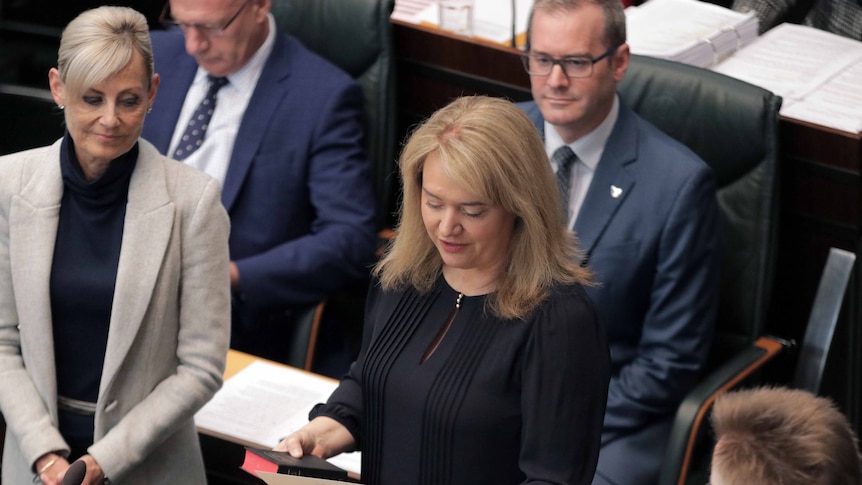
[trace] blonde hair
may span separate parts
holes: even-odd
[[[717,398],[711,419],[718,440],[713,455],[712,467],[726,484],[749,483],[764,485],[859,485],[862,481],[860,477],[860,456],[856,437],[846,418],[834,405],[831,400],[800,390],[781,388],[760,388],[751,390],[731,392]]]
[[[401,154],[400,161],[403,194],[396,237],[374,270],[385,290],[411,285],[423,293],[431,290],[442,269],[442,259],[426,231],[421,212],[421,191],[424,162],[431,153],[438,155],[447,174],[475,192],[477,196],[515,215],[515,224],[504,270],[496,290],[487,300],[488,310],[494,315],[509,319],[521,318],[546,299],[553,284],[589,283],[590,273],[573,262],[578,255],[573,236],[566,229],[555,177],[535,126],[523,112],[510,102],[496,98],[477,96],[460,98],[435,113],[412,133]]]
[[[71,95],[78,95],[123,69],[130,61],[135,51],[140,53],[145,64],[145,68],[150,84],[153,76],[153,60],[152,47],[146,18],[136,10],[126,7],[103,6],[85,11],[72,20],[63,31],[58,52],[58,70],[62,81]]]

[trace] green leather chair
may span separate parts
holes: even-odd
[[[309,48],[345,71],[358,81],[365,97],[365,120],[367,152],[373,167],[374,188],[378,205],[380,229],[389,222],[395,204],[397,177],[395,170],[395,83],[390,15],[394,7],[394,0],[273,0],[272,11],[279,28],[295,36]]]
[[[365,103],[366,148],[372,167],[374,190],[378,211],[378,225],[381,230],[391,223],[397,195],[396,189],[398,180],[395,161],[395,81],[390,16],[394,6],[394,0],[273,0],[271,10],[280,29],[296,37],[307,47],[350,74],[361,85]],[[360,285],[331,296],[324,312],[324,303],[297,310],[295,333],[288,345],[287,364],[310,370],[314,362],[314,354],[318,341],[318,334],[323,317],[336,323],[350,353],[356,355],[361,335],[365,286]]]
[[[687,481],[688,472],[698,465],[697,457],[709,457],[707,452],[698,453],[698,446],[709,446],[711,441],[704,431],[709,408],[717,394],[739,383],[784,348],[780,342],[762,337],[771,292],[777,244],[778,200],[778,114],[781,98],[762,88],[704,69],[669,61],[641,56],[632,56],[630,67],[619,88],[622,100],[643,117],[690,148],[712,167],[717,183],[717,195],[720,211],[721,283],[716,332],[705,375],[700,383],[685,399],[678,411],[661,473],[660,484],[706,483],[704,476],[696,476]]]

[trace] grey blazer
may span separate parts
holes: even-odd
[[[207,175],[164,157],[149,143],[141,139],[139,157],[130,185],[108,340],[95,417],[95,443],[88,450],[115,484],[206,483],[193,415],[220,388],[229,340],[230,310],[228,237],[229,221],[220,201],[219,184]],[[0,158],[0,409],[8,424],[2,467],[3,485],[31,484],[34,461],[48,451],[69,451],[57,428],[57,392],[49,293],[49,281],[63,185],[60,169],[58,143]]]

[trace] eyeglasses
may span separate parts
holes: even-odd
[[[249,0],[246,0],[234,15],[224,23],[220,25],[189,23],[179,22],[173,19],[170,10],[170,1],[166,2],[159,18],[159,22],[164,25],[176,25],[185,32],[192,28],[196,29],[199,33],[209,37],[217,37],[222,36],[229,27],[239,16],[249,2]]]
[[[567,78],[585,78],[591,76],[593,69],[593,65],[615,52],[618,47],[611,47],[599,56],[592,58],[585,56],[577,56],[561,58],[555,58],[550,56],[539,54],[522,54],[521,57],[526,72],[535,76],[545,76],[550,75],[555,65],[559,65]]]

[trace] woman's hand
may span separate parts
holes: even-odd
[[[298,458],[308,453],[324,458],[328,458],[354,448],[355,440],[349,431],[338,422],[328,417],[321,416],[316,418],[300,429],[283,439],[273,450],[280,451],[285,451]]]
[[[91,455],[85,455],[78,459],[86,464],[86,474],[82,483],[85,485],[103,485],[105,477],[104,473],[100,466]]]
[[[39,458],[36,463],[36,469],[42,472],[39,477],[43,485],[60,485],[70,467],[70,463],[63,457],[54,453],[49,453]],[[86,473],[81,483],[87,485],[103,485],[105,477],[104,473],[99,465],[91,455],[85,455],[78,460],[84,462],[86,466]]]
[[[37,460],[35,466],[39,478],[44,485],[60,485],[66,470],[69,466],[68,461],[63,457],[55,453],[47,453]]]

